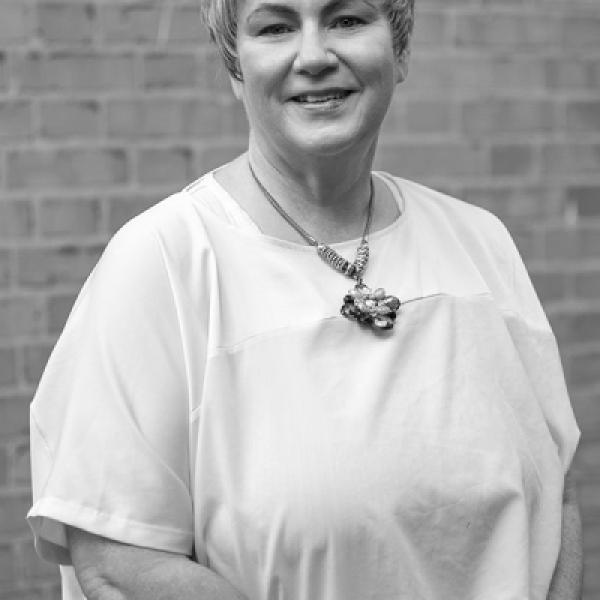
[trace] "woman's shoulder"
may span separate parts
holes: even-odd
[[[199,246],[207,245],[209,237],[206,233],[207,223],[205,216],[208,211],[203,206],[203,200],[209,207],[213,194],[210,176],[205,175],[185,187],[159,200],[124,223],[113,235],[108,246],[120,246],[120,249],[130,252],[143,252],[142,248],[156,244],[169,253],[190,253],[190,245]]]
[[[468,202],[444,192],[414,181],[384,173],[383,175],[391,178],[402,192],[406,206],[406,210],[409,217],[418,220],[430,230],[440,234],[447,233],[452,233],[464,242],[478,245],[491,246],[502,252],[513,245],[512,238],[503,222],[495,215],[486,209]]]
[[[396,182],[405,195],[409,195],[413,201],[412,209],[418,210],[429,213],[432,217],[436,215],[442,216],[446,219],[456,220],[466,225],[476,225],[493,229],[504,226],[498,217],[486,209],[463,200],[446,192],[430,187],[418,182],[392,175],[385,174]]]
[[[435,257],[436,262],[450,261],[447,268],[465,272],[475,269],[500,305],[511,311],[518,309],[517,296],[521,297],[524,289],[527,296],[532,296],[531,289],[521,257],[508,229],[496,215],[485,209],[416,182],[401,178],[394,178],[405,198],[407,219],[412,227],[420,248],[428,256]]]

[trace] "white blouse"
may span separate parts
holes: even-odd
[[[210,174],[132,220],[116,234],[84,286],[46,368],[31,410],[34,503],[28,515],[41,556],[68,566],[64,523],[131,544],[192,555],[231,582],[250,600],[545,600],[560,546],[563,480],[580,437],[567,396],[555,340],[509,233],[492,214],[409,181],[379,174],[396,196],[403,214],[391,226],[370,235],[371,259],[364,279],[403,300],[393,331],[378,334],[340,316],[339,309],[352,282],[323,263],[312,248],[265,236]],[[69,566],[62,569],[65,599],[83,598]],[[338,252],[351,259],[358,242],[333,244]]]

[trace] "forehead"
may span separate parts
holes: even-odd
[[[237,4],[238,10],[238,15],[243,14],[247,15],[256,11],[275,12],[312,13],[331,12],[339,10],[355,8],[367,6],[373,9],[383,10],[383,0],[238,0]]]

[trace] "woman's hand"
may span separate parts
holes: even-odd
[[[88,600],[244,600],[243,596],[227,581],[212,571],[182,555],[124,544],[91,534],[81,530],[68,527],[68,538],[72,561],[79,584]]]
[[[561,548],[548,595],[548,600],[580,600],[582,592],[583,558],[581,520],[576,491],[576,486],[570,471],[565,478],[563,505],[562,536]]]

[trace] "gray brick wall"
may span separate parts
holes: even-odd
[[[248,127],[204,31],[199,27],[197,0],[2,0],[0,7],[0,599],[50,600],[59,598],[56,569],[35,558],[24,517],[30,500],[27,408],[48,355],[82,283],[112,233],[128,219],[190,180],[244,150]],[[600,4],[594,0],[417,0],[417,20],[409,79],[400,87],[384,128],[376,166],[436,187],[492,210],[508,224],[520,248],[557,334],[574,406],[584,437],[575,463],[584,513],[586,557],[585,600],[600,597],[600,44]]]

